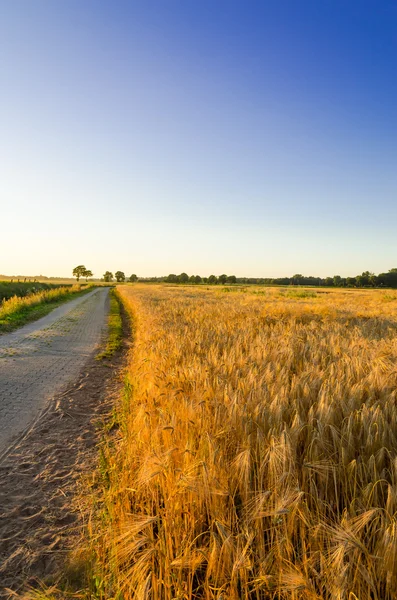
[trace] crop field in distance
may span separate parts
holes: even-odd
[[[101,486],[93,488],[97,508],[91,520],[95,598],[203,599],[390,600],[397,595],[397,439],[396,416],[397,386],[397,293],[392,291],[213,287],[179,287],[137,284],[117,287],[133,320],[134,343],[130,350],[124,394],[116,415],[119,426],[102,448],[98,480]]]

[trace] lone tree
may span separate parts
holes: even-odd
[[[125,281],[125,276],[124,272],[118,271],[115,274],[115,275],[117,282],[121,282]]]
[[[73,275],[74,277],[75,275],[78,282],[81,276],[85,276],[86,271],[87,271],[84,265],[79,265],[73,269]]]
[[[139,279],[138,278],[136,274],[132,274],[129,278],[129,281],[131,282],[135,282]]]
[[[113,273],[107,270],[103,276],[103,280],[106,282],[111,282],[113,279]]]
[[[88,279],[88,278],[93,276],[93,274],[91,270],[85,270],[83,274],[83,275],[86,279],[86,283]]]

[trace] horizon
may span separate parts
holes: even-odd
[[[17,0],[0,5],[0,75],[4,92],[0,98],[2,137],[0,169],[3,225],[0,243],[2,272],[55,272],[69,278],[74,265],[83,262],[97,274],[102,264],[124,265],[125,272],[148,278],[150,273],[245,273],[241,277],[290,277],[294,273],[351,276],[367,270],[378,274],[394,267],[397,245],[394,225],[397,219],[397,84],[395,78],[397,63],[397,6],[392,2],[325,0],[250,2],[191,3],[150,1],[143,3],[72,0],[51,4],[44,1]]]
[[[291,278],[299,274],[306,278],[312,277],[314,278],[325,279],[329,277],[340,276],[343,278],[355,277],[363,274],[370,270],[365,270],[358,273],[346,273],[341,272],[324,274],[322,275],[297,271],[293,273],[277,275],[273,277],[266,275],[248,275],[232,273],[227,273],[223,270],[218,273],[213,272],[203,273],[194,273],[186,271],[178,272],[172,272],[160,275],[140,275],[136,273],[123,271],[126,281],[133,274],[137,275],[138,279],[159,279],[168,277],[171,273],[178,276],[182,273],[187,273],[189,276],[194,275],[199,275],[204,278],[208,278],[212,275],[218,277],[223,274],[230,276],[234,275],[239,279],[245,278],[250,279],[274,279]],[[76,280],[76,276],[64,275],[52,275],[36,274],[32,275],[24,274],[14,275],[16,274],[8,275],[4,273],[0,273],[0,282],[2,277],[11,278],[25,278],[65,279]],[[369,272],[377,275],[386,273],[396,270],[395,266],[376,272]],[[88,281],[97,280],[102,280],[104,275],[97,275],[94,273],[92,277],[88,277]],[[114,280],[115,278],[115,271],[111,271]],[[85,280],[85,276],[80,276],[80,280]]]

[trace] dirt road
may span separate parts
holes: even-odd
[[[99,343],[105,326],[108,306],[108,288],[100,288],[62,305],[38,321],[31,323],[12,333],[0,336],[0,457],[47,407],[54,396],[62,391],[76,379]]]

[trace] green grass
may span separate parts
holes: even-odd
[[[46,283],[36,282],[2,281],[0,281],[0,303],[5,300],[12,298],[13,296],[24,297],[39,292],[67,286],[60,284]],[[72,288],[72,283],[68,285]]]
[[[281,292],[281,296],[283,297],[292,298],[313,298],[317,297],[317,293],[315,291],[307,290],[301,290],[291,289],[293,290],[288,290],[285,292]]]
[[[123,332],[121,313],[121,301],[117,291],[113,288],[110,292],[110,307],[108,319],[108,337],[105,349],[97,355],[97,359],[99,360],[112,357],[122,346]]]
[[[4,301],[0,304],[0,334],[12,331],[24,325],[29,322],[36,320],[46,315],[56,307],[91,290],[93,286],[88,286],[83,289],[79,286],[61,287],[43,291],[23,297],[16,296]]]

